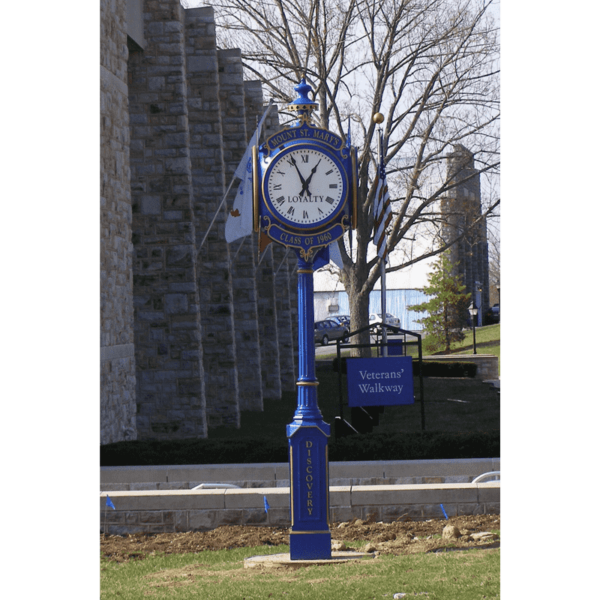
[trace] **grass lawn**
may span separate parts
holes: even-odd
[[[478,354],[491,354],[496,356],[500,359],[500,324],[496,324],[476,328],[475,340]],[[464,329],[465,339],[461,342],[452,344],[450,354],[473,354],[473,340],[472,329]],[[331,353],[319,356],[319,360],[332,360],[337,356],[335,344],[331,344]],[[418,357],[418,350],[416,345],[409,345],[407,349],[408,356]],[[342,351],[342,356],[350,356],[350,350]],[[423,349],[423,356],[437,354],[435,353],[429,353]],[[377,349],[373,348],[372,351],[373,356],[376,356]],[[438,354],[445,354],[443,351]]]
[[[476,328],[475,339],[478,354],[489,354],[498,356],[499,360],[499,373],[500,371],[500,324],[495,324]],[[451,345],[451,354],[473,354],[473,339],[472,330],[465,330],[465,338],[462,342]]]
[[[395,593],[406,593],[406,599],[421,596],[428,599],[467,600],[500,598],[500,549],[493,549],[396,556],[382,555],[375,559],[365,559],[337,565],[316,566],[291,570],[244,569],[243,559],[252,556],[290,552],[288,546],[263,546],[258,547],[189,554],[158,555],[119,564],[101,559],[101,600],[168,599],[187,599],[196,598],[220,600],[244,599],[248,600],[269,599],[351,600],[392,599]]]

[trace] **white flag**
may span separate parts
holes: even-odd
[[[233,207],[228,216],[225,226],[225,237],[228,244],[238,239],[246,236],[252,233],[253,227],[253,213],[252,190],[253,185],[252,170],[252,149],[258,142],[263,124],[272,103],[271,100],[261,119],[239,164],[235,171],[234,176],[242,180],[238,188],[238,191],[234,201]]]
[[[340,239],[333,242],[329,245],[329,254],[330,262],[332,262],[341,270],[343,270],[343,262],[339,248],[338,243],[344,239],[340,237]]]

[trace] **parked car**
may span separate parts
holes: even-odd
[[[500,322],[500,308],[499,304],[495,304],[487,310],[484,315],[484,324],[494,324]]]
[[[319,342],[322,345],[327,345],[331,339],[332,340],[342,339],[343,341],[347,341],[349,332],[348,328],[330,319],[315,322],[314,337],[315,343]]]
[[[346,315],[337,315],[339,316],[331,317],[331,319],[348,328],[349,330],[350,324],[350,316]]]
[[[392,326],[399,327],[401,326],[400,321],[401,320],[389,313],[386,313],[385,323]],[[374,313],[369,315],[369,325],[378,324],[382,324],[382,314],[380,313],[378,314]],[[382,329],[379,326],[378,330]]]

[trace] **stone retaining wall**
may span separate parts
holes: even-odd
[[[499,377],[498,362],[498,357],[493,355],[479,354],[455,354],[453,355],[440,355],[424,356],[423,359],[425,361],[429,360],[437,362],[468,362],[477,364],[477,371],[475,379],[484,381],[489,380],[497,380]]]
[[[100,496],[100,529],[110,534],[179,532],[208,530],[225,525],[253,525],[290,527],[290,489],[286,488],[262,488],[258,490],[236,489],[110,492],[110,498],[116,510],[106,508],[106,491]],[[419,520],[442,517],[441,503],[448,516],[479,514],[500,514],[500,482],[479,484],[390,485],[382,486],[331,486],[329,495],[330,511],[330,523],[348,521],[354,518],[366,519],[372,514],[376,521],[390,522],[403,517]],[[265,513],[264,498],[268,500],[269,510]]]

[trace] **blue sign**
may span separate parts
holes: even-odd
[[[414,403],[414,392],[412,362],[412,357],[399,357],[352,359],[347,359],[348,403],[350,407],[407,405]]]

